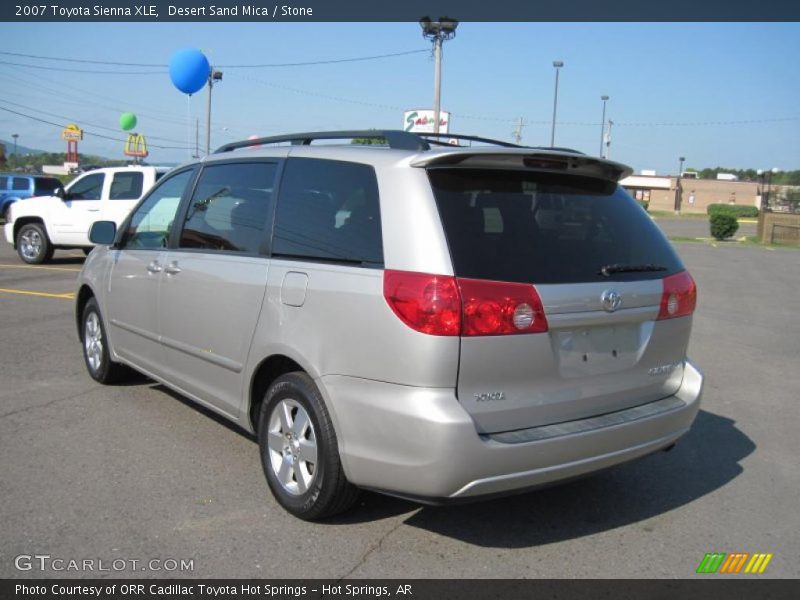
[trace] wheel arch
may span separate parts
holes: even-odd
[[[41,225],[49,240],[51,239],[46,225],[44,219],[38,216],[23,216],[14,220],[13,234],[14,238],[14,245],[16,248],[16,240],[21,228],[25,225],[33,223]]]
[[[82,331],[82,322],[81,324],[84,308],[90,299],[96,297],[95,293],[88,284],[83,284],[80,288],[76,296],[75,309],[75,313],[76,325],[79,337],[82,341],[83,332]]]
[[[266,392],[270,385],[279,377],[287,373],[299,371],[309,374],[308,370],[293,359],[283,354],[274,354],[262,360],[254,370],[251,378],[248,392],[247,423],[253,432],[257,432],[258,414]]]

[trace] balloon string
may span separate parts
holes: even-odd
[[[191,95],[187,95],[187,157],[190,161],[192,157],[191,146]]]

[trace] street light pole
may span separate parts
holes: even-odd
[[[558,95],[559,73],[560,70],[564,65],[563,61],[556,60],[552,63],[555,70],[555,79],[554,98],[553,111],[550,146],[554,147],[555,132],[556,124],[557,105]]]
[[[222,81],[223,72],[212,68],[209,74],[208,83],[207,109],[206,122],[206,155],[210,155],[211,124],[211,111],[212,89],[215,81]]]
[[[680,212],[681,209],[682,195],[681,177],[682,177],[683,164],[686,158],[682,156],[679,159],[679,168],[677,177],[676,181],[676,185],[674,207],[676,214]]]
[[[458,21],[445,17],[440,17],[438,21],[433,21],[427,16],[420,19],[419,23],[422,29],[423,37],[432,41],[434,49],[435,70],[434,75],[434,134],[439,134],[440,130],[441,98],[441,70],[442,48],[443,42],[451,39],[455,37],[456,29],[458,25]]]
[[[16,156],[17,154],[17,140],[19,136],[19,134],[15,133],[11,135],[14,141],[14,150],[13,155]]]
[[[603,103],[601,123],[600,148],[599,157],[604,157],[603,149],[605,126],[606,104],[610,97],[606,95],[602,95],[601,99]]]

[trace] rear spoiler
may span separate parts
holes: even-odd
[[[554,151],[523,149],[481,148],[474,151],[466,151],[461,147],[450,151],[433,152],[419,155],[412,160],[411,165],[415,167],[430,168],[476,168],[534,170],[584,176],[613,181],[617,181],[632,174],[633,170],[626,165],[604,159],[577,154],[570,154]]]

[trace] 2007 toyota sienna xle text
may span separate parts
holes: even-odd
[[[448,134],[471,146],[443,144],[432,136],[375,130],[291,135],[228,144],[206,159],[174,169],[147,194],[117,232],[112,222],[95,223],[91,241],[102,245],[88,257],[79,278],[76,315],[87,367],[93,379],[109,384],[134,368],[258,435],[265,475],[276,500],[290,512],[305,519],[326,517],[351,506],[360,487],[431,503],[508,493],[586,474],[667,448],[688,431],[698,411],[703,378],[686,357],[696,299],[695,284],[661,231],[616,182],[630,171],[624,165],[566,150],[532,148]],[[349,142],[358,137],[379,138],[376,146]],[[311,143],[336,138],[348,143]]]

